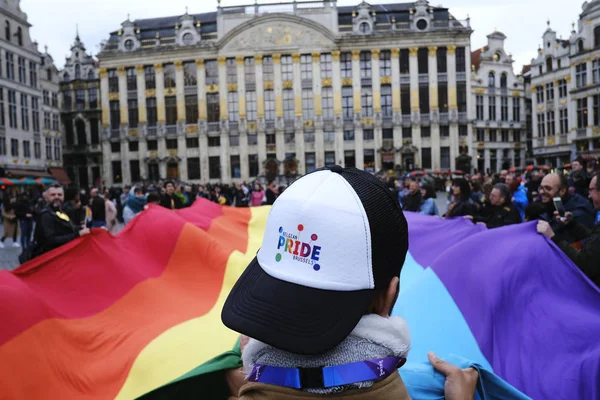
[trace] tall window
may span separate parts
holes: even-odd
[[[81,66],[78,64],[76,64],[75,67],[75,79],[81,79]]]
[[[56,132],[58,132],[60,130],[59,115],[57,114],[53,114],[52,119],[52,129]]]
[[[343,78],[352,78],[352,54],[347,52],[346,53],[342,53],[340,56],[340,60],[341,76]]]
[[[556,134],[555,123],[555,112],[550,110],[547,114],[547,135],[549,136],[553,136]]]
[[[150,90],[156,88],[156,77],[155,70],[154,66],[150,65],[148,66],[144,66],[144,71],[145,85],[146,89]]]
[[[52,138],[47,137],[46,139],[45,137],[45,143],[46,159],[48,160],[52,160]]]
[[[544,87],[540,85],[536,87],[536,99],[538,104],[540,104],[544,103]]]
[[[361,102],[362,112],[365,117],[372,117],[373,115],[373,102],[372,89],[369,87],[363,87],[361,93]]]
[[[207,60],[205,63],[205,67],[206,83],[207,85],[211,85],[218,84],[219,80],[218,67],[218,62],[215,60]]]
[[[275,119],[275,100],[274,91],[272,90],[265,90],[264,92],[265,110],[265,120],[270,121],[274,121]]]
[[[147,125],[150,127],[155,127],[157,124],[157,105],[156,98],[152,97],[150,97],[146,99],[147,118]]]
[[[31,150],[30,141],[26,140],[25,140],[21,143],[23,143],[23,154],[24,158],[31,158]]]
[[[49,92],[47,90],[43,90],[43,104],[47,106],[51,105],[50,104],[50,99]]]
[[[324,120],[332,120],[334,117],[333,94],[333,89],[330,87],[324,87],[322,90],[322,115]]]
[[[383,85],[381,88],[381,111],[383,117],[392,117],[393,113],[392,108],[392,89],[390,85]]]
[[[432,148],[422,148],[422,160],[421,167],[425,169],[430,169],[432,168],[431,149]]]
[[[237,83],[237,63],[235,58],[228,58],[226,61],[226,69],[227,83]]]
[[[303,89],[302,94],[302,104],[303,116],[304,120],[314,120],[314,105],[313,94],[312,89]]]
[[[16,92],[12,90],[8,90],[8,103],[9,127],[12,128],[17,128],[17,111],[16,96]]]
[[[16,35],[17,37],[17,42],[19,46],[22,46],[23,44],[23,39],[22,28],[18,26]]]
[[[600,61],[599,59],[595,59],[592,63],[592,69],[593,83],[595,84],[600,83]]]
[[[350,120],[354,118],[353,101],[353,91],[352,87],[342,87],[342,101],[343,115],[344,119]]]
[[[450,154],[450,147],[441,147],[440,150],[440,167],[443,169],[450,169],[451,165]]]
[[[72,93],[70,90],[66,90],[68,91],[63,92],[63,106],[64,110],[71,110],[72,104]]]
[[[600,26],[598,26],[594,28],[594,48],[600,48]]]
[[[30,61],[29,63],[30,77],[30,86],[35,87],[37,87],[37,64],[35,63]]]
[[[457,47],[456,50],[456,71],[459,72],[465,72],[466,70],[466,57],[465,48],[463,47]]]
[[[138,126],[138,104],[137,99],[129,99],[128,102],[128,113],[129,127],[132,128],[137,128]]]
[[[37,132],[36,133],[40,132],[40,121],[39,102],[39,98],[35,97],[31,97],[32,107],[32,124],[33,132]]]
[[[418,49],[417,57],[418,69],[419,74],[427,74],[428,72],[428,49],[423,47],[422,47]]]
[[[587,84],[587,65],[588,64],[584,63],[576,66],[576,87],[579,88],[585,87]]]
[[[266,82],[270,82],[274,81],[274,69],[273,60],[271,56],[265,56],[263,59],[263,80]]]
[[[134,68],[127,68],[126,70],[126,74],[127,90],[129,91],[133,91],[137,90],[137,76],[136,69]]]
[[[11,52],[6,52],[6,75],[8,79],[13,80],[14,80],[14,56]]]
[[[328,79],[332,78],[332,55],[328,53],[329,54],[321,54],[320,58],[321,74],[321,78],[324,79]]]
[[[97,88],[91,88],[89,89],[88,90],[88,94],[89,108],[93,110],[93,109],[97,109],[98,105]]]
[[[238,122],[239,118],[239,108],[238,93],[236,92],[228,92],[227,96],[228,102],[228,109],[229,121],[232,122]]]
[[[483,96],[477,94],[476,99],[476,118],[481,121],[484,120],[484,100]]]
[[[196,124],[199,118],[198,109],[198,100],[197,95],[185,95],[185,106],[186,120],[186,124]]]
[[[11,139],[11,156],[15,157],[19,157],[19,143],[18,139],[13,139],[15,138]]]
[[[24,58],[22,57],[18,57],[18,70],[19,82],[25,84],[26,82],[26,62]]]
[[[588,124],[588,102],[587,98],[583,98],[581,99],[577,99],[577,118],[578,128],[581,129],[586,128]]]
[[[306,172],[308,173],[312,172],[316,170],[316,164],[315,153],[313,152],[306,152],[305,155],[305,162]]]
[[[541,113],[537,115],[537,121],[538,133],[538,137],[542,138],[545,137],[545,114]]]
[[[293,70],[292,57],[288,55],[286,56],[282,56],[281,59],[282,81],[292,81],[293,79]]]
[[[546,85],[546,95],[547,101],[555,100],[554,99],[554,84],[555,83],[551,82]]]
[[[447,48],[445,47],[439,47],[437,51],[437,65],[438,73],[446,73],[447,71]]]
[[[256,74],[255,61],[254,57],[246,57],[244,60],[244,67],[245,83],[248,85],[255,84],[256,82]]]
[[[361,79],[370,79],[372,76],[372,74],[371,53],[366,51],[364,51],[360,53],[360,63]]]
[[[119,84],[118,71],[115,69],[112,69],[108,70],[108,76],[109,92],[112,93],[117,93],[119,90]]]
[[[401,49],[400,52],[400,73],[403,74],[409,74],[410,72],[410,64],[409,49]]]
[[[490,72],[488,76],[488,86],[492,88],[495,87],[495,74],[494,72]]]
[[[593,106],[594,122],[594,126],[599,126],[600,124],[600,95],[594,95],[593,98]]]
[[[34,158],[37,159],[41,159],[41,144],[39,141],[35,141],[34,144]]]
[[[10,23],[7,19],[5,22],[5,38],[7,41],[11,41],[11,32]]]
[[[215,122],[219,122],[220,118],[220,106],[219,97],[218,93],[208,93],[207,96],[207,118],[208,122],[214,123]]]
[[[448,111],[448,87],[447,83],[438,83],[438,101],[439,109],[440,113],[447,113]]]
[[[164,85],[165,89],[174,88],[176,87],[176,69],[174,64],[170,63],[164,65],[163,74],[164,72]]]
[[[560,110],[560,128],[561,134],[567,134],[569,130],[568,125],[568,109],[565,108]]]
[[[501,75],[500,86],[502,88],[507,88],[507,75],[506,73],[502,73]]]
[[[0,137],[0,156],[3,156],[7,154],[6,151],[7,150],[6,145],[6,138],[4,137]]]
[[[490,142],[497,142],[497,133],[496,129],[491,129],[489,132],[490,138]]]
[[[520,98],[518,97],[513,97],[513,121],[519,121],[521,120],[520,109]]]
[[[283,101],[284,119],[287,120],[293,120],[295,115],[294,112],[294,93],[292,89],[284,89],[283,92]]]
[[[183,64],[184,78],[184,86],[187,87],[193,87],[197,86],[197,70],[198,70],[195,62],[187,62]]]
[[[230,158],[231,174],[231,178],[240,178],[241,176],[241,169],[240,156],[238,155],[231,155]]]
[[[484,142],[485,140],[485,130],[480,128],[478,128],[476,133],[477,137],[477,141],[480,142]]]
[[[83,110],[85,107],[85,90],[83,89],[77,89],[75,93],[76,97],[75,101],[76,105],[76,110]]]
[[[256,92],[254,91],[247,91],[246,94],[246,102],[247,120],[250,121],[256,121],[257,119],[257,103]]]
[[[56,93],[52,93],[51,97],[52,99],[52,107],[57,108],[58,106],[58,94]]]
[[[28,99],[27,95],[23,94],[22,93],[20,98],[21,104],[21,121],[22,129],[28,132],[29,128],[29,114],[28,103]]]
[[[122,166],[121,161],[112,161],[111,166],[112,164],[112,170],[113,182],[116,183],[121,183],[122,181]]]
[[[506,97],[501,97],[501,120],[504,121],[508,121],[508,98]]]
[[[489,96],[488,100],[489,102],[489,120],[494,121],[496,120],[496,97],[494,96]]]
[[[380,58],[380,76],[384,77],[388,77],[391,76],[391,52],[388,50],[383,50],[385,51],[381,51],[379,56]]]
[[[176,96],[165,96],[166,125],[171,126],[176,125],[177,121],[177,103]]]
[[[302,54],[300,62],[302,63],[300,64],[301,70],[301,77],[302,81],[312,81],[312,56],[309,54]]]
[[[114,129],[119,129],[120,123],[120,112],[119,101],[110,101],[109,104],[110,117],[110,121],[111,129],[116,130]]]
[[[466,82],[464,81],[459,81],[457,84],[457,104],[458,110],[461,114],[462,113],[467,111],[467,97],[468,99]]]
[[[3,127],[6,125],[5,113],[4,100],[4,89],[0,87],[0,126]]]
[[[218,156],[211,156],[213,157],[209,157],[209,179],[221,179],[221,174],[220,157]]]

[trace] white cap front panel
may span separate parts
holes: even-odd
[[[319,171],[308,175],[295,182],[278,198],[269,215],[262,246],[257,256],[260,265],[267,274],[278,279],[297,284],[318,289],[348,291],[374,288],[371,255],[371,242],[369,222],[362,204],[356,193],[350,185],[341,175],[328,171]]]

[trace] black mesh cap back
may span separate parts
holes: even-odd
[[[377,177],[356,168],[343,168],[339,174],[349,182],[357,194],[362,203],[368,218],[371,234],[372,260],[375,288],[380,289],[387,287],[394,276],[399,276],[408,250],[408,224],[404,216],[398,201],[390,190]]]

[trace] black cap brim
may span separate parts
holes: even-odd
[[[340,291],[322,290],[294,284],[274,278],[264,272],[255,258],[249,265],[231,291],[226,301],[221,315],[223,323],[231,329],[279,349],[298,354],[320,354],[332,349],[343,341],[352,331],[366,312],[374,293],[372,289],[356,291]]]

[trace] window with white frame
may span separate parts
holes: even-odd
[[[537,121],[538,133],[538,137],[542,138],[545,137],[545,114],[541,113],[537,115]]]
[[[576,87],[579,88],[585,87],[587,84],[587,63],[583,63],[576,66]]]
[[[536,87],[536,96],[537,104],[541,104],[544,103],[544,87],[540,85]]]
[[[228,92],[227,96],[228,102],[228,109],[229,121],[232,122],[238,122],[239,120],[239,107],[238,94],[237,90],[232,92]]]
[[[301,77],[302,81],[312,81],[312,56],[309,54],[303,54],[300,61]]]
[[[548,136],[553,136],[556,134],[555,123],[555,112],[550,110],[547,114],[546,123],[547,121],[547,127],[546,131]]]
[[[226,61],[226,69],[227,83],[229,84],[233,83],[237,83],[237,63],[235,58],[228,58]]]
[[[333,93],[333,89],[330,87],[324,87],[322,90],[322,115],[324,120],[333,120],[334,116]]]
[[[263,58],[263,80],[266,82],[272,82],[274,79],[274,71],[273,58],[270,56],[266,56],[264,57]]]
[[[587,98],[583,98],[581,99],[577,99],[577,127],[580,129],[586,128],[588,124],[588,102]]]
[[[255,84],[256,80],[256,74],[255,61],[254,57],[246,57],[244,60],[244,65],[245,83],[248,84]]]
[[[477,94],[476,99],[476,116],[477,120],[483,121],[484,119],[484,100],[483,96]]]
[[[513,100],[513,121],[519,121],[521,120],[520,109],[521,111],[520,102],[520,98],[518,97],[513,97],[512,102]]]
[[[560,117],[560,133],[563,134],[567,134],[569,130],[568,125],[568,110],[569,109],[565,108],[564,109],[560,109],[559,113]]]
[[[22,142],[23,146],[23,154],[24,158],[31,158],[31,147],[30,142],[29,140],[25,140]]]
[[[485,140],[485,130],[480,128],[478,128],[477,131],[477,141],[480,142],[484,142]]]
[[[346,53],[342,53],[340,56],[340,60],[341,76],[343,78],[352,78],[352,54],[347,52]]]
[[[353,104],[353,87],[342,87],[342,107],[343,115],[344,119],[353,119],[354,115]]]
[[[254,91],[247,91],[246,94],[246,102],[247,120],[250,121],[256,121],[257,117],[257,103],[256,92]]]
[[[48,160],[52,160],[52,138],[47,137],[46,139],[45,137],[45,141],[46,159]]]
[[[360,54],[360,67],[361,79],[370,79],[372,76],[371,52],[366,51],[362,51]]]
[[[22,57],[18,57],[18,72],[19,82],[25,84],[26,82],[26,62],[24,58]]]
[[[295,115],[294,104],[294,93],[292,89],[283,89],[283,102],[284,120],[294,120]]]
[[[328,53],[329,54],[321,54],[320,58],[321,74],[321,78],[324,79],[331,79],[332,77],[332,55]]]
[[[33,132],[40,132],[40,123],[39,102],[39,98],[35,97],[31,97],[32,109],[32,124]]]
[[[380,62],[380,76],[383,77],[390,77],[391,75],[391,52],[388,50],[383,50],[385,51],[381,51],[379,56]]]
[[[21,103],[21,128],[26,131],[30,130],[29,129],[29,117],[28,98],[26,94],[21,93],[20,99]]]
[[[592,63],[592,69],[593,83],[595,84],[600,83],[600,59],[594,59]]]
[[[567,81],[564,79],[563,79],[559,81],[559,88],[558,86],[559,92],[559,98],[566,98],[568,93],[567,90]]]
[[[303,89],[302,94],[302,104],[303,116],[304,120],[314,120],[314,102],[313,93],[312,89]]]
[[[547,101],[551,101],[554,100],[554,84],[555,83],[551,82],[546,85],[546,97]]]
[[[489,96],[488,100],[489,104],[489,120],[494,121],[496,120],[496,97],[494,96]]]
[[[383,117],[392,117],[393,113],[392,108],[392,89],[390,85],[383,85],[381,88],[381,111]]]
[[[292,57],[288,55],[281,57],[281,62],[282,80],[285,81],[292,81],[293,79],[293,68]]]
[[[8,106],[9,126],[10,128],[14,128],[16,129],[18,124],[17,119],[17,111],[16,96],[16,92],[13,90],[8,90]]]
[[[372,88],[368,87],[363,87],[361,91],[361,102],[362,112],[364,117],[372,117],[373,115],[373,107]]]
[[[60,138],[55,138],[54,141],[54,160],[56,161],[60,161],[61,159],[61,142]]]
[[[335,141],[335,133],[332,131],[325,131],[323,134],[325,144],[326,143],[334,143]]]
[[[275,100],[274,91],[272,90],[265,90],[264,92],[265,110],[265,120],[270,121],[274,121],[275,119]]]
[[[508,121],[508,98],[506,97],[501,97],[501,121]]]

